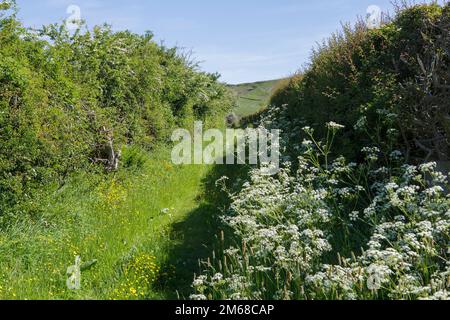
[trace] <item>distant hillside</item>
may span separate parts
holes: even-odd
[[[235,112],[240,116],[248,116],[256,113],[266,106],[275,87],[282,80],[272,80],[270,81],[265,81],[252,83],[248,83],[236,85],[229,85],[229,87],[232,91],[234,95],[238,98],[238,107]]]

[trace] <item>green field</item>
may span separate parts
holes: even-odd
[[[235,112],[238,116],[245,117],[256,113],[260,111],[266,107],[269,99],[274,89],[280,80],[272,80],[270,81],[265,81],[252,83],[248,83],[228,86],[232,91],[238,101],[238,107]]]

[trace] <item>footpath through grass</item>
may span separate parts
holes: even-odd
[[[79,176],[74,178],[61,189],[50,194],[45,205],[45,214],[35,219],[31,218],[0,231],[0,299],[137,299],[188,298],[194,274],[200,272],[198,260],[210,256],[219,231],[217,222],[218,208],[227,198],[216,191],[215,181],[223,175],[237,172],[233,166],[172,166],[168,148],[164,147],[155,150],[140,170],[125,170],[105,179],[102,175]],[[69,290],[66,284],[68,267],[73,265],[77,256],[82,257],[81,290]]]
[[[43,208],[39,215],[21,217],[7,227],[0,229],[0,299],[174,299],[186,299],[192,292],[191,285],[195,275],[201,273],[200,261],[211,257],[221,244],[218,238],[221,231],[220,210],[227,207],[229,199],[216,185],[216,181],[225,175],[235,182],[247,174],[248,168],[244,166],[210,166],[204,165],[174,166],[170,160],[170,147],[162,146],[155,149],[150,155],[137,153],[137,166],[133,164],[113,175],[87,173],[75,175],[63,186],[49,186],[35,207]],[[241,94],[258,96],[262,104],[277,81],[255,84],[256,91],[247,85],[235,87]],[[81,257],[81,289],[71,291],[67,286],[67,269],[74,264],[76,257]],[[244,116],[258,111],[255,105],[250,106],[240,99],[238,111],[239,115]]]

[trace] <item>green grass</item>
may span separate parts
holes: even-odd
[[[234,111],[238,116],[245,117],[252,115],[259,112],[266,107],[272,93],[274,89],[280,80],[270,80],[272,81],[267,81],[234,85],[229,85],[229,87],[237,98],[238,100],[238,108]]]
[[[218,232],[217,216],[221,201],[227,201],[222,194],[215,192],[214,182],[223,174],[235,171],[233,166],[172,166],[167,146],[156,149],[140,170],[124,170],[106,179],[103,175],[75,176],[61,189],[51,193],[44,204],[45,214],[34,219],[30,218],[0,232],[0,299],[140,299],[187,298],[191,292],[190,285],[195,274],[199,272],[198,259],[207,258],[214,249],[215,237]],[[129,265],[136,265],[142,256],[155,260],[160,270],[152,286],[131,283],[125,271]],[[68,290],[66,284],[66,269],[73,264],[77,254],[85,261],[98,260],[90,270],[82,272],[82,288],[76,291]],[[137,267],[138,276],[145,276],[149,269],[145,265]]]
[[[12,218],[10,223],[0,229],[0,300],[71,299],[75,300],[140,299],[186,299],[192,292],[191,285],[195,275],[201,272],[200,261],[208,259],[217,248],[221,225],[219,218],[220,210],[227,207],[229,198],[214,185],[221,176],[242,177],[249,169],[244,166],[216,166],[198,165],[174,166],[170,159],[170,146],[158,146],[149,155],[134,147],[125,150],[122,163],[123,168],[115,174],[94,173],[90,171],[75,174],[62,185],[48,185],[35,200],[29,200],[26,207],[38,208],[36,215],[23,214]],[[96,262],[92,267],[81,272],[81,290],[70,290],[67,286],[67,268],[73,265],[77,256],[81,256],[82,262]],[[223,127],[223,118],[217,115],[217,119],[208,120],[208,127]]]

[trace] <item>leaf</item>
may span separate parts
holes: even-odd
[[[80,268],[81,271],[87,271],[89,270],[97,264],[98,260],[94,259],[93,260],[83,263]]]

